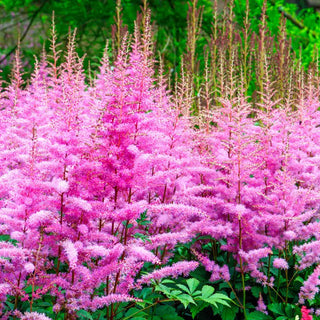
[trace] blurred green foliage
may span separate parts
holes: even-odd
[[[88,0],[0,0],[0,60],[14,49],[18,38],[22,38],[21,47],[25,60],[31,62],[34,54],[39,55],[43,45],[49,48],[50,26],[53,12],[55,12],[55,21],[57,34],[61,43],[66,44],[69,29],[77,28],[78,54],[87,56],[85,68],[89,59],[95,64],[101,55],[107,39],[112,39],[112,26],[115,22],[116,8],[116,1],[100,0],[96,1]],[[167,70],[178,71],[180,58],[186,49],[187,30],[187,13],[191,0],[149,0],[148,4],[152,13],[152,20],[154,24],[154,38],[156,45],[155,51],[162,56]],[[305,6],[304,0],[301,5],[289,4],[284,0],[268,0],[267,13],[270,32],[274,35],[278,35],[281,13],[287,17],[287,35],[292,38],[292,48],[298,56],[300,51],[303,64],[308,65],[312,60],[314,52],[320,48],[320,17],[316,10]],[[197,40],[197,58],[203,61],[203,49],[206,45],[210,36],[213,18],[213,0],[198,0],[198,7],[203,6],[202,31]],[[133,32],[134,22],[137,16],[137,12],[141,12],[142,0],[121,0],[123,24],[128,26],[128,31]],[[263,0],[248,0],[250,7],[249,16],[252,30],[258,32],[260,23]],[[246,12],[246,0],[234,0],[234,20],[239,28],[243,27],[243,22]],[[225,2],[218,0],[219,15],[222,16],[226,8]],[[4,70],[3,74],[8,73],[10,68],[2,62],[0,66]]]
[[[47,0],[40,1],[22,0],[0,0],[0,29],[13,22],[12,28],[6,28],[12,39],[2,43],[8,45],[0,48],[0,56],[9,52],[17,41],[18,35],[17,29],[22,29],[19,34],[23,34],[34,14],[37,15],[21,47],[24,56],[29,57],[40,52],[45,39],[50,37],[50,27],[53,11],[55,15],[56,30],[60,42],[66,43],[69,28],[73,29],[77,28],[77,34],[78,52],[81,56],[85,53],[91,60],[101,56],[107,39],[111,39],[112,35],[111,25],[115,24],[116,6],[116,1],[101,0],[97,1],[87,0],[63,0],[59,1]],[[157,49],[174,66],[184,49],[185,39],[186,19],[188,7],[187,1],[150,0],[148,3],[152,13],[152,19],[155,23],[155,40],[157,44]],[[121,0],[123,25],[128,26],[128,31],[132,33],[134,28],[134,22],[137,17],[137,12],[141,12],[142,0]],[[210,1],[203,0],[199,3],[208,5]],[[41,11],[36,11],[42,6]],[[47,49],[50,44],[46,43]],[[29,46],[30,42],[34,44]]]
[[[281,17],[282,14],[286,19],[286,27],[287,35],[291,40],[292,49],[298,58],[301,53],[301,59],[304,66],[308,66],[320,49],[320,13],[314,8],[308,7],[306,1],[296,1],[300,4],[289,3],[285,0],[269,0],[267,3],[267,20],[270,33],[274,36],[278,36]],[[263,4],[263,0],[249,0],[250,10],[250,15],[251,27],[253,31],[258,32],[259,28],[262,8]],[[241,26],[243,26],[243,20],[245,16],[246,0],[235,0],[235,16],[237,23]]]

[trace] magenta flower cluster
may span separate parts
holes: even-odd
[[[1,93],[0,102],[0,234],[7,237],[0,245],[0,300],[4,308],[8,294],[18,301],[29,301],[31,314],[34,301],[49,293],[54,299],[54,312],[66,311],[71,314],[80,309],[92,311],[114,303],[134,300],[129,291],[164,277],[186,275],[201,263],[211,274],[211,280],[230,280],[228,265],[220,265],[203,252],[201,240],[195,242],[191,249],[195,261],[183,261],[167,266],[176,244],[189,242],[199,236],[209,236],[221,243],[221,249],[234,255],[239,273],[247,273],[264,285],[273,286],[273,278],[265,273],[266,258],[271,258],[273,267],[281,271],[289,268],[286,254],[289,244],[312,240],[294,248],[301,269],[320,263],[319,231],[320,175],[319,95],[310,83],[295,110],[272,102],[274,92],[266,90],[261,109],[251,118],[252,108],[243,95],[233,99],[220,99],[219,106],[206,113],[199,129],[194,130],[192,122],[178,107],[185,102],[173,99],[167,91],[163,77],[154,77],[149,38],[136,36],[130,47],[125,39],[114,65],[110,66],[107,51],[103,57],[100,72],[90,85],[86,84],[81,60],[76,54],[71,38],[63,64],[58,64],[59,53],[53,43],[51,59],[44,57],[36,66],[30,82],[24,86],[18,54],[11,84]],[[300,300],[312,299],[319,290],[319,265],[301,289]],[[145,262],[153,263],[155,270],[146,275],[139,274]],[[258,309],[266,311],[261,296]],[[33,311],[33,319],[46,319]],[[277,249],[280,255],[273,259],[273,249]]]
[[[1,131],[0,164],[0,234],[10,237],[0,242],[0,297],[2,309],[8,295],[15,297],[16,304],[21,300],[29,301],[31,312],[35,300],[49,293],[54,299],[54,312],[67,311],[70,315],[80,309],[94,310],[116,302],[136,300],[128,293],[134,288],[155,279],[171,276],[186,275],[199,266],[197,261],[184,261],[161,268],[168,261],[177,242],[187,242],[193,237],[185,230],[196,221],[200,221],[203,215],[200,209],[183,204],[176,200],[184,188],[192,183],[191,167],[196,163],[192,148],[188,143],[192,135],[187,119],[180,119],[177,111],[173,109],[163,83],[154,84],[152,64],[148,47],[136,38],[130,49],[126,40],[113,67],[109,65],[107,51],[104,56],[98,77],[91,86],[86,85],[81,60],[77,57],[71,38],[64,64],[57,66],[58,54],[53,46],[53,62],[49,63],[44,57],[36,66],[30,82],[24,89],[21,74],[19,57],[17,54],[13,80],[1,96],[0,127]],[[156,271],[137,280],[137,276],[146,261],[158,267]]]

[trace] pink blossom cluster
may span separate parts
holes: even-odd
[[[0,96],[0,233],[11,241],[0,241],[0,300],[4,303],[9,295],[15,301],[29,301],[32,318],[42,318],[32,311],[33,302],[48,293],[55,298],[54,311],[73,314],[80,309],[93,310],[122,301],[135,301],[129,293],[133,289],[164,277],[185,275],[197,268],[198,261],[182,261],[167,266],[176,244],[195,240],[190,252],[211,274],[210,280],[230,280],[229,268],[203,252],[203,245],[212,239],[235,259],[237,272],[249,274],[263,285],[273,285],[273,278],[264,272],[267,262],[279,271],[290,268],[286,255],[289,243],[305,243],[294,247],[294,254],[300,257],[298,268],[302,269],[320,262],[319,230],[320,176],[319,93],[310,83],[295,109],[274,102],[272,89],[266,90],[260,109],[251,118],[252,106],[242,94],[232,99],[223,99],[205,116],[211,125],[196,131],[192,129],[192,121],[175,106],[162,77],[154,77],[150,38],[137,32],[131,45],[125,37],[117,58],[111,67],[106,49],[98,75],[91,85],[86,84],[81,58],[77,56],[72,35],[63,64],[59,64],[59,52],[52,41],[52,57],[37,62],[29,84],[23,82],[20,59],[17,52],[12,81]],[[319,290],[319,266],[301,288],[300,301],[313,297]],[[140,272],[146,262],[153,264],[157,270],[142,276]],[[257,308],[265,312],[261,296]],[[275,259],[272,250],[279,250]],[[26,287],[33,288],[26,294]]]
[[[312,320],[312,316],[308,313],[311,311],[304,306],[302,306],[301,310],[302,316],[301,320]]]
[[[64,312],[75,318],[78,309],[95,310],[117,302],[136,301],[129,293],[135,287],[163,277],[185,275],[197,268],[198,262],[192,261],[173,264],[137,279],[145,261],[157,266],[166,264],[176,243],[190,241],[192,237],[187,231],[188,227],[203,217],[202,209],[177,202],[175,198],[186,188],[195,184],[191,169],[199,161],[188,141],[192,141],[194,135],[187,118],[180,118],[178,113],[172,106],[163,81],[154,81],[150,43],[148,37],[137,35],[131,44],[124,38],[121,50],[113,66],[109,64],[107,48],[103,58],[99,74],[91,85],[86,84],[82,64],[83,60],[75,52],[73,35],[71,36],[63,63],[59,64],[59,52],[52,41],[52,57],[44,57],[37,63],[29,84],[23,83],[20,59],[17,52],[12,82],[1,94],[0,101],[0,205],[0,235],[7,236],[10,241],[0,241],[0,299],[2,309],[10,295],[12,302],[29,301],[30,313],[24,315],[24,319],[46,319],[33,311],[34,302],[48,293],[54,298],[53,311]],[[146,223],[139,223],[140,215],[147,212]]]
[[[294,267],[302,270],[313,265],[314,272],[301,288],[300,299],[301,304],[305,299],[312,299],[319,290],[319,267],[315,268],[320,259],[319,232],[320,224],[319,220],[320,190],[319,149],[320,145],[319,134],[320,113],[319,92],[310,79],[309,85],[302,89],[300,103],[294,108],[274,99],[275,91],[266,83],[262,102],[259,110],[254,109],[244,96],[240,95],[230,99],[220,99],[218,106],[206,112],[204,122],[198,136],[198,148],[202,163],[206,167],[199,186],[186,190],[187,203],[202,208],[206,215],[203,220],[194,224],[191,228],[203,236],[208,235],[221,242],[220,249],[233,253],[238,262],[238,272],[248,273],[259,282],[265,285],[273,286],[273,277],[265,272],[272,267],[280,270],[287,270],[289,266],[288,250],[291,242],[295,244],[293,252],[297,257],[298,264]],[[278,250],[278,256],[273,257],[274,250]],[[255,117],[250,116],[254,111]]]

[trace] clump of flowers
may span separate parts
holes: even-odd
[[[319,95],[319,79],[315,76],[305,84],[303,74],[294,75],[302,78],[299,91],[288,88],[288,97],[284,97],[284,86],[279,94],[270,79],[270,63],[267,58],[259,66],[260,97],[253,101],[247,98],[245,88],[236,88],[231,80],[235,73],[229,68],[230,82],[224,83],[223,67],[221,72],[219,97],[210,98],[210,82],[208,74],[205,82],[206,105],[189,116],[194,88],[184,73],[173,94],[168,93],[163,74],[156,76],[149,17],[145,14],[142,35],[137,24],[132,41],[125,35],[113,63],[109,61],[108,45],[105,50],[97,77],[88,86],[83,69],[83,59],[75,53],[74,34],[70,35],[67,51],[62,63],[54,32],[51,44],[51,54],[36,62],[29,84],[23,82],[19,52],[16,53],[12,81],[0,94],[0,236],[0,309],[6,318],[16,314],[24,319],[46,319],[45,315],[36,312],[35,305],[44,297],[50,297],[54,313],[64,313],[67,319],[75,319],[79,310],[93,313],[99,309],[105,309],[108,320],[114,319],[120,303],[142,302],[131,293],[166,277],[186,276],[201,266],[206,270],[210,282],[224,281],[246,318],[246,298],[251,284],[266,287],[269,292],[255,291],[257,302],[256,312],[267,313],[266,301],[273,291],[286,305],[289,298],[289,287],[301,271],[308,268],[309,275],[294,298],[300,304],[315,298],[319,291],[320,258],[319,233],[320,184]],[[186,244],[188,257],[177,262],[174,250],[179,244]],[[302,310],[304,319],[311,319],[304,306]],[[295,95],[295,105],[290,99],[291,94]],[[18,310],[24,302],[24,310]]]
[[[308,309],[306,308],[308,307],[302,306],[301,310],[302,316],[301,320],[312,320],[312,316],[309,314],[310,310]]]
[[[152,64],[151,44],[148,34],[148,17],[145,24],[145,34],[140,35],[137,27],[135,37],[131,45],[126,37],[112,69],[109,63],[107,50],[102,61],[101,71],[92,87],[86,85],[82,65],[83,60],[76,55],[74,44],[74,34],[70,36],[67,52],[63,63],[59,65],[59,55],[53,34],[51,59],[44,58],[36,66],[29,85],[24,86],[21,76],[20,58],[17,52],[12,82],[5,90],[1,99],[0,127],[2,131],[0,157],[1,161],[0,176],[0,234],[6,236],[6,241],[0,241],[0,287],[1,309],[5,310],[7,298],[16,310],[21,301],[28,301],[30,313],[26,313],[23,318],[45,319],[44,315],[33,312],[36,301],[46,295],[52,296],[54,312],[63,312],[72,319],[80,309],[94,311],[120,302],[137,301],[130,293],[136,285],[169,276],[186,275],[198,266],[198,262],[181,262],[164,268],[144,276],[136,282],[145,261],[158,266],[167,262],[176,243],[191,239],[184,231],[190,224],[201,219],[201,212],[191,206],[178,204],[176,198],[183,189],[193,184],[188,173],[190,168],[197,160],[190,145],[185,143],[193,134],[187,119],[180,119],[166,96],[164,83],[154,84]],[[111,320],[115,315],[116,309],[111,306],[107,313]]]

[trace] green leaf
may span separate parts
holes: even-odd
[[[52,306],[52,303],[44,301],[38,301],[36,304],[37,307],[48,307]]]
[[[155,315],[161,317],[161,319],[166,320],[183,320],[177,313],[176,309],[173,307],[169,305],[159,305],[161,306],[157,306],[155,310]],[[155,319],[155,318],[156,317],[152,318]],[[149,318],[150,320],[150,317]]]
[[[288,303],[285,307],[285,314],[289,317],[294,317],[295,313],[295,307],[293,305],[289,304]]]
[[[208,307],[208,304],[203,301],[200,301],[196,304],[198,305],[189,305],[189,309],[190,309],[193,320],[195,318],[197,314],[207,307]]]
[[[11,310],[15,309],[14,308],[14,304],[11,303],[7,301],[5,302],[6,304],[10,309]]]
[[[226,288],[230,289],[228,288],[230,288],[228,284],[224,282],[222,282],[219,286],[219,290]]]
[[[141,309],[133,307],[129,309],[126,313],[126,317],[133,315],[137,313],[137,317],[139,312],[139,317],[144,314],[146,314],[146,312]]]
[[[273,303],[269,305],[268,306],[269,311],[271,311],[276,314],[283,315],[284,315],[284,313],[282,309],[282,305],[279,303]]]
[[[141,296],[140,296],[144,301],[145,299],[150,297],[150,294],[151,296],[153,292],[152,288],[148,287],[144,288],[143,288],[141,292]],[[139,297],[138,295],[137,297]]]
[[[92,316],[88,311],[84,310],[78,310],[77,312],[77,316],[79,316],[81,318],[92,320],[93,320]]]
[[[135,233],[134,236],[134,238],[139,239],[140,239],[145,243],[147,241],[151,243],[151,239],[150,241],[149,236],[141,233]]]
[[[167,315],[161,319],[165,320],[186,320],[184,319],[175,313],[176,314],[171,314]],[[151,318],[147,319],[149,320]]]
[[[26,291],[24,292],[28,294],[32,293],[33,288],[32,287],[30,284],[29,286],[25,287],[24,291]]]
[[[175,289],[177,290],[172,290],[171,293],[171,295],[176,296],[182,294],[182,291]]]
[[[147,215],[147,210],[146,210],[140,214],[140,218],[139,218],[136,220],[139,225],[141,225],[145,226],[152,223],[151,222],[151,221],[146,218],[148,218]]]
[[[195,302],[191,296],[186,294],[181,294],[177,296],[177,299],[183,304],[186,309],[187,307],[190,303],[195,304],[196,304]]]
[[[222,320],[234,320],[236,317],[238,310],[238,308],[224,308],[221,314],[221,316]]]
[[[210,304],[213,304],[216,308],[217,306],[217,304],[220,304],[230,307],[229,303],[226,301],[231,301],[231,299],[225,295],[224,294],[216,293],[207,298],[202,298],[203,300]]]
[[[259,293],[260,295],[261,289],[258,287],[252,287],[251,290],[252,293],[255,298],[259,298]]]
[[[222,299],[218,299],[213,296],[205,299],[201,299],[204,301],[212,305],[217,308],[219,306],[216,304],[221,304],[225,306],[230,307],[230,304],[224,300]]]
[[[214,292],[215,291],[213,287],[212,286],[204,285],[202,288],[202,298],[205,298],[203,299],[210,297]]]
[[[199,298],[202,294],[203,293],[199,290],[197,290],[192,293],[192,297],[197,298]]]
[[[170,279],[164,279],[164,281],[163,279],[161,283],[168,284],[168,283],[172,284],[176,284],[174,283],[176,282]]]
[[[188,287],[182,284],[177,284],[178,287],[184,291],[190,294],[191,294],[191,293]]]
[[[142,308],[145,308],[147,303],[151,304],[154,302],[150,300],[151,301],[147,301],[143,300],[145,301],[138,301],[137,300],[136,305]]]
[[[155,288],[156,291],[159,291],[165,294],[166,295],[170,295],[171,290],[172,289],[168,287],[163,285],[164,284],[159,283],[161,284],[156,285]]]
[[[173,307],[169,305],[161,305],[157,307],[155,311],[155,314],[162,317],[163,316],[165,316],[172,313],[176,313],[176,309]]]
[[[148,316],[148,314],[142,309],[137,308],[133,307],[128,310],[125,315],[126,317],[124,318],[127,318],[131,320],[135,319],[136,320],[140,319],[139,320],[143,319],[145,320]]]
[[[262,312],[258,311],[254,311],[254,312],[247,314],[247,320],[267,320],[272,319],[271,317]]]
[[[190,278],[192,279],[189,279],[186,281],[188,286],[190,290],[191,295],[197,288],[200,282],[198,282],[200,281],[194,278]]]
[[[123,221],[122,220],[122,225],[129,229],[130,228],[134,227],[132,226],[134,225],[128,222],[130,221],[125,221],[127,220]]]

